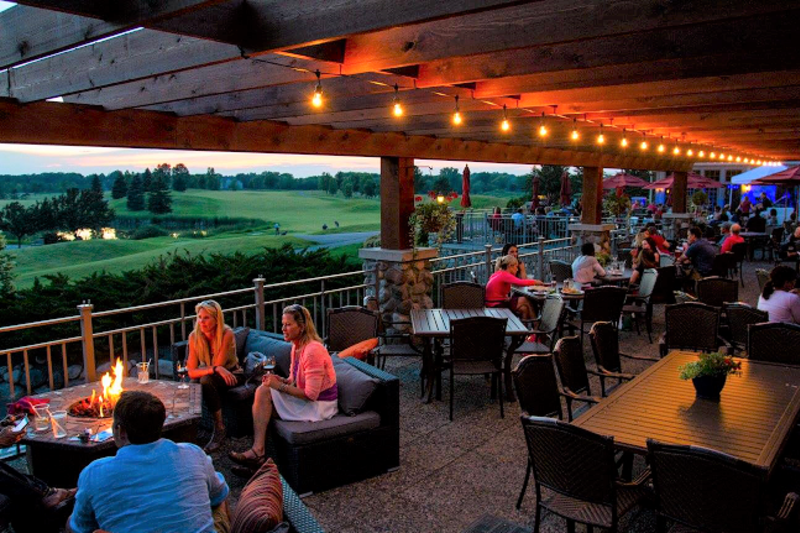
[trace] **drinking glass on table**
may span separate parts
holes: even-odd
[[[50,423],[50,413],[49,406],[46,404],[32,406],[35,414],[34,419],[34,430],[37,432],[41,432],[49,430],[51,428]]]
[[[190,388],[188,384],[185,380],[188,376],[188,368],[185,363],[178,362],[176,370],[180,383],[177,388],[180,389],[185,389]]]

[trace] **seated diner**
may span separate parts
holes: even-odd
[[[577,282],[582,284],[586,284],[590,283],[594,280],[596,275],[601,276],[605,276],[606,272],[595,257],[595,246],[591,243],[584,243],[581,247],[581,254],[573,261],[572,266],[573,279]]]
[[[773,268],[770,273],[770,278],[766,283],[758,301],[757,309],[768,312],[770,322],[778,322],[800,324],[800,295],[795,287],[797,276],[796,270],[782,264]]]
[[[511,309],[514,313],[524,320],[534,319],[534,312],[533,308],[528,300],[518,295],[510,295],[512,285],[527,286],[542,284],[540,280],[518,278],[519,264],[517,259],[512,255],[507,255],[499,258],[496,263],[496,271],[490,278],[486,286],[486,307],[502,307]]]

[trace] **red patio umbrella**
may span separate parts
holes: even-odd
[[[566,206],[570,205],[571,201],[571,185],[568,172],[565,170],[562,174],[561,179],[560,200],[561,206]]]
[[[534,174],[532,180],[532,199],[531,210],[534,210],[539,207],[540,182],[540,178],[539,178],[538,174]]]
[[[757,185],[780,185],[786,187],[800,187],[800,166],[794,166],[764,177],[755,180],[750,184]],[[795,212],[796,214],[799,206],[800,208],[800,191],[798,189],[795,206]],[[787,203],[784,207],[784,217],[788,206],[788,199]]]
[[[643,188],[650,184],[641,178],[633,175],[621,172],[613,176],[603,180],[603,189],[615,189],[627,187],[634,187]]]
[[[471,207],[470,190],[470,175],[471,173],[468,165],[466,165],[462,175],[462,195],[461,199],[460,204],[462,208],[467,208]]]
[[[687,177],[687,189],[721,188],[725,186],[721,183],[696,173],[689,173]],[[665,178],[649,184],[644,187],[646,189],[672,189],[674,182],[674,174],[670,174]]]

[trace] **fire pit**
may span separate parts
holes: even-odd
[[[114,408],[123,390],[122,384],[124,375],[122,362],[118,359],[112,370],[114,374],[113,383],[111,375],[108,372],[101,377],[102,393],[98,396],[93,388],[91,397],[85,397],[71,404],[68,410],[69,416],[84,418],[108,418],[112,417]]]

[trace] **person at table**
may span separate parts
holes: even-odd
[[[524,262],[519,260],[519,253],[517,245],[509,243],[506,243],[502,249],[501,256],[512,255],[518,262],[518,271],[516,276],[521,279],[527,279],[527,275],[526,268]]]
[[[80,473],[74,510],[68,523],[69,530],[75,533],[90,533],[98,529],[119,533],[153,532],[158,531],[220,533],[230,527],[226,500],[230,490],[221,473],[215,472],[211,458],[198,446],[188,443],[177,443],[161,437],[166,411],[164,404],[154,395],[145,391],[124,391],[114,409],[112,428],[118,450],[115,456],[96,459]]]
[[[651,223],[647,225],[644,237],[651,239],[656,244],[655,250],[660,253],[669,253],[671,246],[669,242],[661,235],[659,233],[656,225]]]
[[[595,276],[605,276],[606,272],[595,256],[595,248],[594,244],[586,242],[581,247],[581,255],[576,258],[571,265],[572,269],[573,279],[577,282],[583,284],[591,283],[595,278]]]
[[[16,533],[56,533],[61,529],[74,501],[74,497],[77,489],[66,489],[50,487],[47,483],[33,476],[22,473],[0,460],[0,493],[10,500],[9,514],[11,523]],[[0,448],[8,448],[18,443],[25,436],[25,429],[15,432],[13,424],[2,428],[0,432]]]
[[[539,280],[531,279],[523,279],[518,277],[519,269],[519,261],[511,254],[498,258],[495,271],[490,278],[486,286],[485,302],[487,307],[497,308],[495,307],[509,308],[518,316],[524,320],[534,319],[534,310],[527,298],[516,295],[510,295],[512,285],[521,286],[531,286],[543,283]]]
[[[733,247],[735,244],[744,243],[744,238],[740,236],[741,228],[740,224],[733,224],[730,229],[730,235],[725,238],[720,247],[720,252],[722,253],[731,252]]]
[[[645,270],[651,268],[659,268],[660,264],[660,254],[657,249],[654,239],[648,237],[643,240],[633,265],[633,270],[630,281],[631,285],[637,284]]]
[[[770,273],[770,278],[765,284],[757,305],[757,309],[768,312],[770,322],[778,322],[800,324],[800,297],[796,288],[797,272],[789,266],[780,265],[773,268]]]
[[[767,226],[779,226],[777,210],[773,208],[772,207],[769,211],[769,215],[766,222]]]
[[[730,230],[733,224],[730,222],[724,222],[720,227],[720,236],[717,244],[721,247],[723,246],[725,241],[731,234]]]
[[[702,238],[702,232],[698,227],[694,226],[689,229],[688,240],[688,249],[680,256],[676,259],[676,263],[693,267],[693,277],[696,279],[710,275],[717,252],[716,247],[707,240]]]
[[[197,317],[194,330],[189,336],[188,345],[189,352],[186,364],[189,377],[201,384],[203,400],[214,421],[214,434],[204,449],[210,454],[218,449],[225,438],[226,430],[222,414],[221,395],[225,390],[243,382],[243,374],[239,369],[232,328],[224,324],[224,316],[220,306],[215,300],[206,300],[196,305],[195,310]]]
[[[524,216],[522,208],[518,208],[514,214],[512,214],[511,219],[513,221],[514,229],[515,231],[520,232],[524,229],[525,216]]]
[[[764,233],[766,230],[766,219],[761,216],[761,210],[756,209],[753,216],[749,219],[746,224],[746,228],[748,232]]]
[[[266,374],[256,392],[252,411],[254,428],[253,447],[243,452],[230,452],[229,456],[233,461],[250,469],[256,469],[264,463],[268,425],[273,414],[286,421],[319,422],[332,418],[338,411],[338,387],[331,357],[318,334],[308,309],[296,304],[284,308],[282,315],[282,330],[284,339],[292,344],[289,377],[283,378],[273,374]]]
[[[798,226],[797,221],[797,214],[794,212],[792,212],[787,220],[785,220],[783,224],[786,235],[791,235]]]

